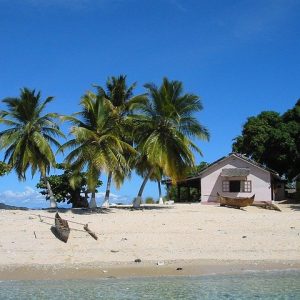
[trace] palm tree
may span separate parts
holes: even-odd
[[[129,130],[130,125],[128,122],[127,116],[130,115],[135,108],[146,100],[145,95],[141,95],[133,96],[133,91],[136,86],[136,83],[134,83],[128,87],[126,81],[126,76],[122,75],[118,77],[109,77],[106,83],[106,90],[99,86],[96,86],[98,92],[98,96],[104,97],[110,101],[113,106],[113,109],[117,117],[116,121],[118,124],[120,130],[120,134],[119,138],[126,143],[132,144],[132,138],[128,136],[130,129]],[[109,207],[109,203],[110,189],[112,177],[117,187],[121,185],[126,175],[130,174],[130,168],[128,164],[123,164],[119,162],[114,166],[108,170],[107,186],[104,201],[101,207]],[[130,153],[123,153],[126,157],[126,163],[129,159],[129,155],[133,155],[131,150]]]
[[[208,131],[193,115],[202,109],[202,105],[198,96],[191,94],[183,94],[183,87],[181,82],[177,81],[170,81],[164,77],[162,85],[158,88],[153,84],[146,84],[145,87],[148,91],[148,100],[145,104],[140,106],[141,116],[135,116],[135,136],[139,151],[147,161],[150,167],[144,177],[143,183],[133,204],[135,208],[140,206],[143,191],[147,181],[153,174],[158,167],[162,170],[163,174],[171,177],[174,182],[180,179],[185,175],[187,168],[194,165],[194,156],[192,150],[201,154],[201,150],[195,145],[192,139],[209,140],[209,135]]]
[[[89,188],[92,192],[92,198],[90,204],[91,208],[96,207],[95,194],[95,190],[101,170],[110,171],[118,164],[127,165],[123,153],[127,151],[133,151],[132,147],[120,139],[120,129],[117,122],[118,117],[111,102],[103,97],[95,94],[91,92],[87,92],[81,100],[82,111],[71,116],[64,117],[64,119],[70,121],[74,126],[70,129],[75,138],[62,145],[62,149],[71,148],[72,150],[67,156],[65,160],[67,164],[71,165],[74,170],[81,170],[86,167],[87,169],[87,181]]]
[[[54,97],[48,97],[42,103],[40,92],[36,92],[27,88],[23,88],[19,98],[6,98],[2,101],[7,105],[7,109],[0,112],[1,117],[0,122],[9,128],[0,132],[0,145],[1,149],[6,149],[4,157],[16,172],[20,181],[26,179],[26,171],[31,167],[32,177],[38,169],[42,178],[46,183],[48,191],[48,197],[50,200],[50,207],[56,207],[56,203],[49,183],[46,176],[50,172],[50,167],[55,165],[55,156],[51,148],[51,144],[60,147],[59,143],[55,138],[64,136],[54,120],[59,116],[55,113],[49,113],[42,115],[43,111],[48,103],[52,101]]]
[[[145,178],[148,176],[149,181],[156,181],[158,186],[159,202],[159,204],[163,204],[163,201],[161,189],[161,182],[163,174],[163,171],[158,165],[150,164],[145,155],[144,156],[140,155],[141,156],[137,156],[137,158],[135,161],[134,166],[138,175],[139,175],[143,178]],[[140,192],[141,190],[143,191],[145,186],[147,182],[148,181],[144,179],[143,184],[140,188]],[[150,170],[151,171],[151,175],[149,175]]]

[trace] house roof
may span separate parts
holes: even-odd
[[[244,155],[234,152],[230,153],[229,154],[229,155],[222,157],[219,159],[210,164],[199,172],[196,176],[190,176],[184,179],[179,181],[180,182],[185,182],[201,178],[201,175],[208,170],[213,166],[228,158],[233,156],[243,160],[256,167],[272,174],[276,178],[281,180],[281,178],[277,172],[249,158]],[[246,176],[244,170],[249,170],[246,168],[229,168],[227,169],[222,169],[223,174],[227,173],[229,175],[221,175],[223,176]],[[161,180],[163,184],[170,183],[171,181],[170,179]],[[234,175],[230,175],[229,173],[233,174],[234,172]],[[240,175],[237,175],[237,173],[240,173]],[[298,176],[299,176],[300,179],[300,173]],[[243,169],[243,171],[240,170]]]
[[[234,152],[233,152],[226,156],[225,156],[212,163],[203,169],[202,168],[201,172],[197,175],[200,176],[209,169],[213,166],[230,157],[236,157],[249,163],[250,164],[255,166],[265,171],[269,172],[273,175],[279,178],[280,178],[279,174],[275,171],[259,163],[250,158],[249,158],[242,154]]]

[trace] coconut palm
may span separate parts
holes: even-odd
[[[71,152],[66,157],[65,162],[72,166],[74,170],[81,170],[86,167],[87,169],[87,181],[89,188],[92,192],[92,198],[90,203],[90,207],[96,207],[95,194],[95,190],[101,170],[108,171],[113,169],[116,165],[120,164],[126,167],[126,162],[123,153],[127,151],[134,151],[132,147],[120,139],[120,129],[117,122],[118,114],[114,111],[114,107],[110,101],[101,96],[95,94],[91,92],[87,92],[82,98],[80,103],[82,107],[82,111],[71,116],[65,117],[63,119],[70,121],[74,126],[70,129],[75,138],[62,145],[62,149],[71,148]]]
[[[126,81],[126,76],[122,75],[116,77],[113,76],[108,78],[105,89],[99,86],[96,86],[98,94],[98,97],[102,96],[109,100],[113,106],[113,109],[116,114],[116,121],[120,130],[119,132],[120,134],[119,138],[126,143],[132,144],[132,138],[128,135],[130,131],[130,125],[127,118],[138,105],[145,102],[145,95],[141,95],[133,96],[133,91],[136,86],[136,83],[134,83],[128,87]],[[107,186],[104,201],[102,205],[104,207],[109,207],[109,199],[111,182],[113,177],[116,186],[119,187],[122,183],[126,175],[130,174],[130,168],[128,163],[125,164],[118,161],[116,165],[111,168],[108,172]],[[128,156],[133,154],[131,150],[130,153],[123,153],[126,157],[126,162],[128,162],[129,158]]]
[[[50,167],[55,165],[55,156],[51,148],[52,143],[55,146],[60,147],[59,143],[55,138],[64,136],[54,120],[59,116],[55,113],[42,114],[47,104],[53,100],[53,97],[49,97],[42,101],[40,92],[36,92],[27,88],[23,88],[19,98],[6,98],[2,101],[7,105],[7,109],[0,112],[1,117],[0,122],[8,127],[0,133],[0,145],[1,149],[6,149],[4,157],[16,172],[20,181],[26,179],[26,171],[31,167],[32,177],[38,170],[42,178],[46,183],[48,191],[48,197],[50,200],[50,207],[56,207],[56,203],[49,183],[46,176],[49,173]]]
[[[158,188],[159,204],[163,204],[163,201],[161,189],[161,182],[163,175],[163,171],[158,165],[154,164],[150,164],[150,163],[145,155],[137,155],[135,161],[134,166],[137,174],[143,178],[145,178],[148,176],[149,181],[156,181],[157,183]],[[144,180],[142,185],[139,189],[143,191],[145,186],[148,180]],[[151,175],[148,175],[150,171],[151,171]]]
[[[135,136],[139,151],[147,161],[150,166],[135,200],[133,204],[137,208],[140,204],[143,191],[146,183],[153,173],[159,167],[165,175],[171,177],[174,182],[182,178],[188,168],[194,165],[194,157],[193,150],[201,154],[201,150],[196,146],[192,139],[208,140],[209,136],[208,130],[195,118],[194,114],[202,109],[202,105],[199,97],[193,94],[183,94],[183,87],[181,82],[177,81],[170,81],[165,77],[162,84],[159,88],[152,84],[146,84],[145,87],[148,92],[148,101],[144,104],[140,106],[141,116],[135,116]]]

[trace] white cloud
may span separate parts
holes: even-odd
[[[111,193],[110,194],[110,203],[114,203],[116,204],[118,203],[127,204],[131,203],[131,199],[127,196],[122,195],[118,195]],[[101,205],[104,200],[105,193],[104,192],[100,192],[96,194],[96,201],[99,206]]]
[[[38,191],[28,186],[26,186],[24,191],[20,192],[9,190],[4,191],[0,193],[0,202],[5,203],[3,204],[21,207],[36,208],[45,208],[49,207],[49,201],[46,201],[45,196],[41,195]],[[118,195],[111,193],[110,196],[110,203],[122,203],[126,204],[130,203],[130,199],[126,196]],[[100,192],[96,194],[96,200],[99,207],[103,203],[105,192]],[[65,203],[60,203],[62,204],[57,204],[61,207],[71,207]]]
[[[27,186],[23,192],[18,192],[10,190],[5,190],[7,191],[0,192],[0,196],[1,202],[2,202],[8,205],[18,206],[32,208],[45,208],[48,206],[48,202],[45,200],[45,196],[41,195],[37,190],[32,189],[32,188]]]

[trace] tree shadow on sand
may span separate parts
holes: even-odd
[[[27,210],[25,211],[31,210],[36,211],[34,210],[39,210],[46,211],[50,213],[54,213],[58,212],[63,214],[69,212],[73,212],[71,213],[81,215],[104,214],[115,213],[115,209],[122,210],[134,211],[153,210],[164,210],[173,209],[174,207],[175,206],[163,205],[165,206],[159,205],[143,205],[139,208],[133,208],[132,205],[116,205],[112,206],[109,208],[100,208],[100,207],[92,209],[88,208],[52,208],[34,209],[30,208],[13,206],[2,203],[0,203],[0,210]]]
[[[91,208],[49,208],[44,210],[50,213],[54,213],[58,212],[61,214],[67,213],[68,212],[72,212],[73,214],[82,215],[102,214],[114,213],[111,209],[99,208],[89,209]]]
[[[290,205],[290,207],[291,209],[296,211],[300,211],[300,203],[292,205]]]
[[[279,202],[281,204],[285,204],[283,205],[295,211],[300,211],[300,200],[298,199],[286,199],[288,200],[284,200]]]
[[[138,211],[140,211],[147,210],[145,211],[154,210],[166,210],[174,208],[171,206],[148,205],[144,205],[139,208],[134,208],[130,205],[115,205],[117,206],[112,206],[109,208],[96,208],[92,209],[88,208],[74,208],[76,209],[68,208],[52,208],[42,209],[50,213],[54,213],[58,212],[62,214],[69,212],[72,212],[73,214],[82,215],[109,214],[114,213],[116,213],[116,210]]]

